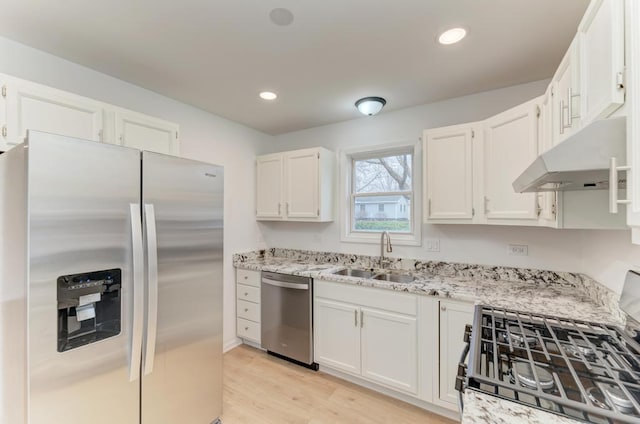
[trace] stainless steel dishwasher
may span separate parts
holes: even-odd
[[[314,362],[313,353],[313,286],[311,278],[263,271],[261,281],[261,345],[271,354],[294,362],[312,369],[317,370],[319,366]]]

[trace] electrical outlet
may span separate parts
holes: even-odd
[[[523,245],[509,244],[508,247],[508,253],[509,255],[522,256],[528,256],[528,247],[527,245]]]
[[[440,252],[440,240],[438,239],[426,239],[426,250],[429,252]]]

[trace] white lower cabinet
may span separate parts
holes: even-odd
[[[315,359],[320,365],[351,374],[407,394],[416,395],[418,388],[416,295],[371,288],[358,287],[316,280],[314,284],[314,327]]]
[[[469,303],[465,303],[450,301],[440,301],[439,322],[439,384],[437,396],[434,396],[434,402],[451,409],[458,409],[457,405],[458,393],[455,389],[455,381],[460,357],[465,345],[464,339],[464,334],[465,326],[472,323],[473,319],[474,306]]]
[[[360,348],[360,339],[361,335],[358,323],[359,308],[354,305],[321,299],[316,299],[314,305],[314,320],[315,360],[320,364],[342,371],[354,374],[360,374],[361,369]]]
[[[416,317],[367,308],[361,308],[361,373],[363,377],[396,389],[415,394],[417,390],[417,332]]]
[[[261,340],[261,322],[260,295],[261,273],[257,271],[238,269],[236,271],[236,325],[237,337],[254,343],[260,346]]]

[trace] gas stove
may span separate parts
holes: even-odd
[[[461,361],[455,387],[461,392],[469,389],[586,422],[601,423],[640,423],[640,338],[635,330],[630,331],[611,325],[496,308],[480,305],[476,307],[473,325],[467,328],[465,339],[468,343],[463,356],[468,353],[468,366]],[[637,296],[630,296],[625,283],[627,309],[621,300],[621,307],[629,314],[628,308],[640,308]],[[640,291],[640,275],[633,273],[634,289]],[[634,323],[633,317],[629,317],[629,322]]]

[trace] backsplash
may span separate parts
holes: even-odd
[[[419,271],[424,271],[437,275],[452,277],[463,277],[494,280],[499,281],[524,282],[543,286],[559,284],[566,287],[573,287],[586,293],[593,302],[610,310],[617,319],[624,321],[624,313],[619,309],[618,302],[619,295],[586,275],[573,273],[534,269],[434,261],[430,261],[402,258],[385,258],[385,268]],[[363,255],[276,248],[244,253],[234,255],[233,260],[234,264],[263,258],[267,259],[272,257],[289,259],[293,262],[325,264],[332,264],[364,268],[380,268],[380,257]]]

